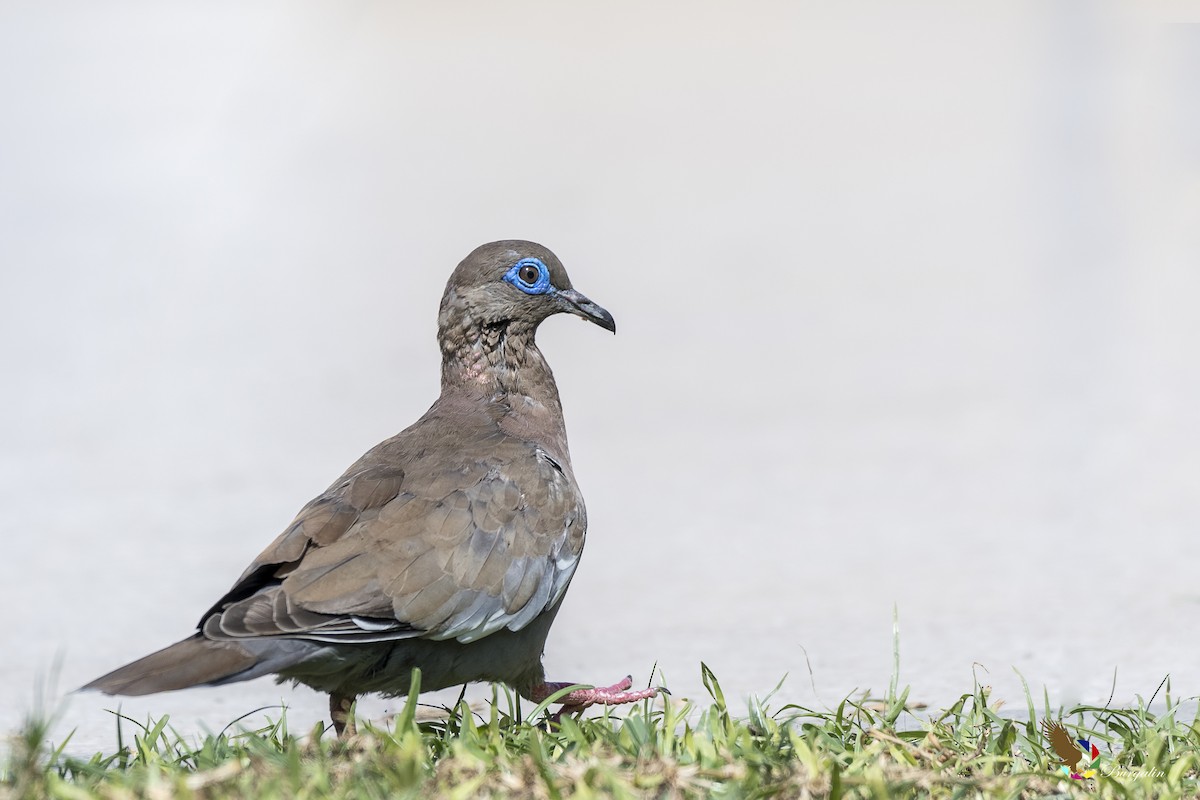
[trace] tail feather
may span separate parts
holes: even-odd
[[[260,662],[260,656],[234,642],[211,640],[197,634],[115,670],[81,687],[81,691],[94,690],[111,695],[137,696],[197,686],[229,682],[257,676],[261,671],[250,671]],[[238,673],[248,673],[243,677]]]

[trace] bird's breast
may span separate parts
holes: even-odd
[[[560,407],[555,403],[549,403],[534,397],[524,395],[510,396],[503,402],[503,412],[497,421],[498,426],[504,434],[529,443],[542,451],[555,462],[573,484],[574,478],[571,466],[567,438]]]

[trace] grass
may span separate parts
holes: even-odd
[[[64,755],[67,742],[51,747],[46,720],[31,720],[15,738],[0,774],[0,798],[279,798],[437,798],[526,797],[534,798],[843,797],[1030,798],[1034,797],[1177,798],[1200,796],[1200,719],[1183,720],[1166,680],[1165,709],[1153,714],[1140,697],[1134,707],[1037,708],[1027,688],[1023,718],[1002,717],[979,684],[943,711],[919,713],[905,705],[909,690],[893,683],[884,699],[845,699],[836,708],[822,711],[788,704],[772,710],[768,700],[753,700],[742,714],[730,709],[716,677],[702,664],[702,678],[710,696],[701,706],[675,701],[639,704],[617,714],[548,723],[544,703],[523,716],[519,700],[496,688],[491,705],[478,712],[462,701],[435,720],[421,719],[415,692],[387,728],[363,723],[359,737],[340,743],[318,726],[297,736],[288,729],[285,716],[264,729],[206,736],[202,741],[186,741],[170,729],[168,717],[141,725],[129,720],[119,726],[116,752],[83,759]],[[1039,728],[1043,719],[1062,719],[1072,734],[1095,743],[1101,749],[1094,778],[1074,780],[1058,771],[1058,760]]]

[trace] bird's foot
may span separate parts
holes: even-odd
[[[353,712],[356,696],[331,693],[330,698],[330,710],[331,718],[337,737],[341,740],[346,740],[356,735],[356,726]]]
[[[628,676],[612,686],[577,689],[563,696],[556,701],[562,705],[556,717],[564,713],[571,713],[581,711],[593,705],[617,705],[631,703],[652,698],[665,691],[657,687],[635,690],[631,690],[632,676]],[[574,684],[567,682],[544,682],[531,690],[530,699],[540,702],[553,694]]]

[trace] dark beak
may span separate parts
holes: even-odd
[[[579,316],[600,326],[614,333],[616,329],[615,320],[609,312],[595,303],[579,292],[572,289],[558,291],[557,295],[563,303],[565,311]]]

